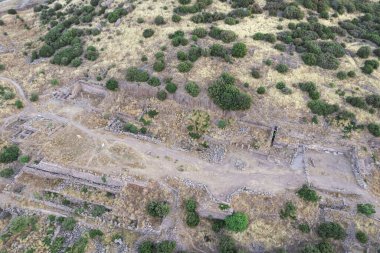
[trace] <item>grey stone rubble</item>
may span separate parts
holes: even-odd
[[[351,154],[351,158],[352,170],[356,180],[359,186],[364,189],[367,189],[367,185],[364,180],[360,170],[359,160],[358,159],[357,152],[357,148],[355,147],[353,147],[350,153]]]

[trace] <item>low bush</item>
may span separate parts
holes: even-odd
[[[375,94],[371,94],[371,95],[366,96],[366,103],[369,105],[373,106],[375,108],[380,108],[380,95]]]
[[[19,216],[15,218],[14,218],[10,221],[9,228],[9,232],[11,232],[13,234],[18,234],[24,232],[28,230],[34,230],[36,229],[37,219],[35,216]]]
[[[298,191],[297,189],[297,195],[304,200],[310,202],[317,202],[321,199],[320,198],[316,192],[308,186],[307,185],[303,185]]]
[[[161,91],[158,91],[156,96],[158,100],[162,101],[166,100],[167,96],[167,93],[163,90],[159,90]]]
[[[154,23],[157,25],[162,25],[166,23],[163,17],[161,16],[156,16],[154,20]]]
[[[237,36],[234,32],[229,30],[225,30],[215,27],[211,27],[209,34],[209,36],[215,39],[223,41],[224,43],[228,43],[232,42],[236,40]]]
[[[165,88],[168,92],[173,94],[174,93],[175,93],[177,89],[177,85],[174,83],[170,81],[169,83],[168,81],[165,87]]]
[[[238,58],[243,58],[247,53],[247,48],[245,44],[241,42],[237,43],[235,43],[232,48],[232,56]]]
[[[62,228],[67,231],[71,231],[74,230],[74,229],[76,225],[76,220],[74,218],[70,217],[66,217],[66,219],[65,217],[62,223]]]
[[[106,88],[109,90],[113,91],[117,89],[118,89],[118,81],[112,78],[110,79],[106,82]]]
[[[345,238],[346,237],[346,233],[342,226],[339,224],[332,222],[324,222],[319,225],[317,229],[317,233],[321,238],[325,239],[329,239],[329,238],[337,240],[341,240]]]
[[[339,71],[336,76],[338,76],[336,77],[340,80],[344,80],[348,78],[348,77],[347,73],[343,71]]]
[[[92,240],[93,239],[97,237],[102,237],[104,234],[101,230],[97,229],[91,229],[89,232],[89,236]]]
[[[180,62],[177,67],[178,71],[182,73],[188,72],[192,69],[193,65],[190,61],[183,61],[185,62]]]
[[[15,101],[15,105],[17,109],[22,109],[24,106],[21,100],[20,101],[19,99]]]
[[[196,28],[192,31],[192,35],[194,35],[198,37],[198,38],[202,38],[206,37],[208,33],[206,29],[202,28]]]
[[[367,127],[369,131],[372,135],[376,137],[380,137],[380,126],[379,124],[371,123],[367,125]]]
[[[149,79],[149,75],[146,71],[138,69],[139,68],[133,67],[129,67],[127,70],[126,75],[126,79],[127,81],[136,82],[147,82]]]
[[[298,225],[298,229],[303,233],[310,233],[311,230],[309,225],[307,223],[303,223]]]
[[[280,215],[281,219],[285,219],[289,218],[295,220],[296,218],[297,213],[297,209],[295,205],[291,202],[290,201],[286,203],[283,209],[280,210]]]
[[[235,25],[239,23],[240,22],[236,19],[232,17],[226,17],[224,21],[225,24],[230,25]]]
[[[2,170],[0,170],[0,177],[7,178],[9,178],[13,176],[14,172],[15,171],[11,168],[6,168]]]
[[[225,221],[226,227],[229,230],[235,232],[241,232],[247,229],[248,227],[249,222],[248,215],[242,212],[236,212],[226,217]]]
[[[161,60],[156,60],[153,65],[153,70],[156,72],[161,72],[165,69],[166,65],[164,61],[165,60],[159,59]]]
[[[283,44],[275,44],[274,48],[278,50],[279,51],[283,52],[286,51],[286,46]]]
[[[371,51],[370,47],[366,46],[363,46],[361,47],[357,50],[356,55],[361,58],[368,58],[371,52]]]
[[[151,86],[156,87],[161,85],[161,82],[159,78],[155,77],[151,77],[148,81],[147,83]]]
[[[222,45],[218,44],[214,44],[210,46],[210,54],[211,56],[225,58],[228,54],[227,48],[226,50]]]
[[[259,87],[258,87],[256,91],[257,91],[258,94],[265,94],[266,90],[265,87],[261,86]]]
[[[338,111],[339,109],[338,105],[334,104],[330,104],[324,101],[320,100],[312,100],[314,101],[309,101],[307,105],[312,112],[313,113],[322,116],[326,116],[334,113]]]
[[[10,163],[16,161],[17,161],[18,158],[20,154],[20,150],[17,145],[13,145],[9,146],[5,146],[1,149],[0,154],[0,163]]]
[[[155,251],[155,244],[153,242],[149,241],[145,241],[139,245],[138,250],[139,253],[154,253]]]
[[[357,231],[356,234],[356,238],[360,243],[364,244],[368,242],[368,238],[367,234],[366,234],[362,231]]]
[[[88,46],[90,47],[87,47],[85,54],[85,58],[91,61],[95,61],[99,56],[99,53],[97,49],[93,46]]]
[[[25,164],[27,164],[30,160],[30,156],[26,155],[21,155],[19,159],[20,163]]]
[[[129,132],[135,134],[139,133],[138,132],[138,129],[136,125],[135,127],[135,125],[131,123],[128,123],[124,125],[123,129],[125,132]]]
[[[188,212],[186,215],[186,224],[190,227],[194,227],[198,226],[199,222],[200,224],[200,219],[199,215],[195,212]]]
[[[271,43],[275,43],[276,41],[276,36],[274,34],[266,33],[257,33],[253,35],[253,39],[256,40],[261,40],[266,41]]]
[[[252,68],[251,71],[251,76],[256,79],[262,78],[261,77],[261,76],[260,72],[258,68]]]
[[[227,236],[224,236],[220,238],[219,243],[219,247],[218,245],[219,251],[221,253],[235,253],[239,252],[235,242],[231,237]]]
[[[14,9],[9,9],[8,8],[7,13],[11,15],[16,15],[17,13],[18,12]]]
[[[297,19],[299,20],[304,18],[304,14],[303,11],[296,5],[293,4],[289,5],[285,8],[283,13],[283,17],[289,19]]]
[[[357,97],[349,96],[347,97],[346,98],[346,102],[353,106],[358,108],[365,109],[367,108],[367,105],[365,99],[361,97]]]
[[[200,92],[200,88],[199,85],[194,82],[189,82],[185,85],[185,89],[189,95],[190,94],[192,97],[196,97],[198,96]]]
[[[180,16],[176,14],[172,15],[172,21],[176,23],[179,23],[181,20],[182,19],[181,16]]]
[[[147,206],[147,210],[148,214],[154,217],[162,218],[169,214],[170,210],[170,208],[169,204],[165,201],[151,201]]]
[[[289,69],[287,65],[283,64],[278,64],[276,67],[276,69],[278,72],[283,74],[288,72]]]
[[[216,104],[224,110],[245,110],[250,108],[251,104],[251,97],[247,94],[240,91],[235,85],[235,78],[227,73],[223,73],[219,79],[215,81],[210,85],[208,89],[208,93],[212,100]]]
[[[145,29],[143,32],[143,37],[145,38],[149,38],[153,36],[155,32],[154,31],[153,29]]]

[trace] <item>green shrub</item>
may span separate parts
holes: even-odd
[[[192,62],[194,62],[198,60],[202,55],[202,48],[201,48],[197,46],[191,46],[191,47],[188,52],[188,59]]]
[[[196,28],[192,31],[192,35],[196,35],[198,38],[202,38],[206,37],[208,33],[206,29],[202,28]]]
[[[289,19],[297,19],[299,20],[304,18],[304,14],[300,8],[298,6],[294,5],[288,5],[284,10],[283,17]]]
[[[286,46],[283,44],[277,44],[273,47],[276,49],[282,52],[286,51]]]
[[[200,224],[200,219],[199,215],[195,212],[188,212],[186,215],[186,224],[190,227],[194,227],[198,226],[199,222]]]
[[[364,232],[360,231],[359,231],[357,232],[356,233],[356,238],[359,242],[364,244],[368,242],[368,237]]]
[[[280,210],[280,215],[281,219],[288,219],[286,218],[296,219],[297,210],[295,205],[291,202],[287,202],[284,208]]]
[[[0,177],[6,178],[10,178],[12,175],[13,177],[14,171],[12,168],[6,168],[0,171]]]
[[[55,52],[54,48],[51,46],[46,44],[42,46],[39,51],[38,55],[41,57],[48,57],[52,56]]]
[[[277,83],[276,84],[276,88],[280,90],[284,90],[282,89],[286,88],[286,84],[283,82],[279,82]]]
[[[337,78],[340,80],[344,80],[348,78],[348,77],[347,73],[343,71],[339,71],[337,74]]]
[[[226,128],[226,127],[228,124],[229,123],[225,120],[219,120],[217,124],[218,128],[222,129]]]
[[[161,85],[161,82],[159,78],[155,77],[151,77],[148,81],[147,83],[151,86],[156,87]]]
[[[328,103],[324,101],[318,100],[312,100],[314,101],[309,101],[307,105],[309,105],[308,106],[312,112],[313,113],[322,116],[326,116],[334,113],[338,111],[339,109],[338,105],[333,104],[333,105]]]
[[[118,89],[118,81],[112,78],[110,79],[106,82],[106,88],[113,91],[117,89]]]
[[[307,223],[303,223],[298,225],[298,229],[303,233],[310,233],[311,230],[308,224]]]
[[[223,220],[217,219],[213,219],[212,222],[212,230],[217,233],[221,231],[225,226],[225,221]]]
[[[71,217],[67,217],[66,219],[65,217],[62,223],[62,228],[67,231],[71,231],[75,228],[76,222],[76,220],[75,219]]]
[[[235,85],[235,78],[227,73],[223,73],[219,79],[215,81],[210,85],[208,89],[208,93],[212,100],[216,104],[224,110],[245,110],[250,108],[251,104],[251,97],[247,94],[240,91]]]
[[[276,41],[276,36],[274,34],[266,33],[267,34],[263,33],[257,33],[253,35],[253,39],[256,40],[263,40],[268,42],[273,43]]]
[[[276,66],[276,70],[280,73],[284,74],[284,73],[288,72],[289,69],[287,65],[283,64],[279,64]]]
[[[79,67],[82,63],[82,59],[79,57],[77,57],[73,59],[70,64],[72,67]]]
[[[85,58],[91,61],[95,61],[99,56],[99,52],[97,50],[94,46],[90,46],[86,48]]]
[[[184,204],[185,204],[185,208],[187,212],[195,212],[197,207],[197,202],[193,199],[187,199]]]
[[[306,185],[304,185],[298,190],[297,191],[297,195],[304,200],[310,202],[317,202],[321,199],[320,198],[316,192],[317,191],[315,191]]]
[[[248,215],[242,212],[236,212],[226,217],[225,221],[226,225],[226,228],[231,231],[237,232],[241,232],[247,229],[248,227],[249,222]]]
[[[352,78],[356,77],[356,73],[353,71],[349,71],[348,73],[347,71],[347,76],[351,78]]]
[[[157,25],[162,25],[166,23],[163,17],[161,16],[156,16],[154,20],[154,23]]]
[[[317,56],[317,65],[322,68],[325,69],[335,70],[336,69],[339,67],[339,62],[333,54],[329,53],[323,53],[318,55]]]
[[[181,20],[181,16],[180,16],[176,14],[175,14],[173,15],[172,16],[172,21],[176,23],[179,23]]]
[[[333,222],[326,222],[320,224],[317,229],[317,233],[321,238],[326,239],[332,238],[333,239],[337,240],[341,240],[345,238],[346,237],[346,233],[341,225]]]
[[[177,54],[177,59],[181,61],[185,61],[188,60],[188,56],[186,52],[182,51],[178,51]]]
[[[257,93],[260,94],[265,94],[266,90],[265,87],[261,86],[257,88]]]
[[[145,38],[149,38],[153,36],[155,32],[154,31],[153,29],[145,29],[143,32],[143,37]]]
[[[174,241],[165,240],[157,244],[157,249],[156,253],[174,253],[176,246],[176,242]]]
[[[379,124],[371,123],[367,125],[367,127],[369,131],[372,135],[376,137],[380,137],[380,126]]]
[[[174,83],[170,81],[170,82],[167,83],[165,87],[165,88],[168,92],[172,94],[176,92],[177,89],[177,85]]]
[[[368,58],[371,52],[371,51],[370,47],[366,46],[364,46],[360,47],[357,51],[357,53],[356,53],[358,57],[363,58]]]
[[[153,217],[157,217],[162,218],[166,216],[170,212],[170,208],[169,204],[165,201],[151,201],[147,206],[147,213]]]
[[[1,149],[0,154],[0,163],[10,163],[17,160],[20,154],[20,150],[17,145],[13,145],[9,146],[5,146]]]
[[[139,245],[138,250],[139,253],[155,253],[155,246],[153,242],[149,241],[145,241]]]
[[[317,65],[317,56],[313,53],[303,53],[301,57],[303,61],[306,65],[312,66]]]
[[[95,205],[91,211],[91,215],[94,217],[99,217],[103,215],[103,214],[107,212],[107,209],[102,205]]]
[[[89,232],[89,236],[92,240],[93,239],[97,237],[102,237],[104,234],[101,230],[97,229],[91,229]]]
[[[227,236],[224,236],[220,238],[219,243],[219,252],[222,253],[237,253],[238,251],[235,241],[231,237]]]
[[[11,15],[16,15],[17,13],[18,12],[14,9],[9,9],[8,8],[7,13]]]
[[[192,69],[193,65],[190,61],[183,61],[185,62],[180,62],[177,67],[178,71],[182,73],[188,72]]]
[[[128,123],[124,125],[123,130],[127,132],[134,133],[132,134],[136,134],[138,133],[138,129],[136,125],[135,127],[135,125],[131,123]]]
[[[166,100],[167,96],[167,93],[163,90],[159,90],[161,91],[158,91],[156,96],[158,100],[162,101]]]
[[[256,80],[257,79],[261,78],[261,76],[260,72],[258,68],[252,68],[251,71],[252,78],[253,76]]]
[[[365,99],[361,97],[357,97],[350,96],[346,97],[346,102],[355,107],[361,108],[362,109],[366,109],[367,107],[367,105]]]
[[[0,71],[6,70],[5,69],[5,65],[4,64],[0,64]]]
[[[28,230],[35,230],[35,227],[37,222],[37,218],[34,216],[19,216],[17,217],[12,219],[9,225],[9,231],[13,234],[18,234],[24,232]]]
[[[146,71],[138,69],[139,68],[133,67],[129,67],[127,70],[126,75],[126,79],[127,81],[138,82],[145,82],[149,80],[149,75]]]
[[[160,72],[164,70],[166,66],[165,62],[162,60],[156,60],[153,66],[153,70],[157,72]]]
[[[240,22],[236,19],[232,17],[227,17],[226,19],[225,17],[224,23],[228,25],[235,25],[239,23]]]
[[[247,53],[247,48],[245,44],[241,42],[237,42],[239,43],[235,43],[232,48],[232,56],[238,58],[243,58]]]
[[[366,102],[367,104],[372,106],[376,108],[380,108],[380,95],[375,94],[371,94],[366,97]]]
[[[212,56],[225,58],[228,54],[227,50],[221,45],[219,44],[214,44],[210,46],[210,55]]]
[[[22,155],[19,159],[20,163],[25,164],[29,162],[30,161],[30,157],[27,155]]]
[[[193,97],[197,97],[199,95],[200,91],[200,87],[194,82],[189,82],[185,85],[185,89],[187,92],[189,94]]]
[[[22,101],[18,99],[18,100],[15,101],[15,105],[17,109],[22,109],[24,107]]]

